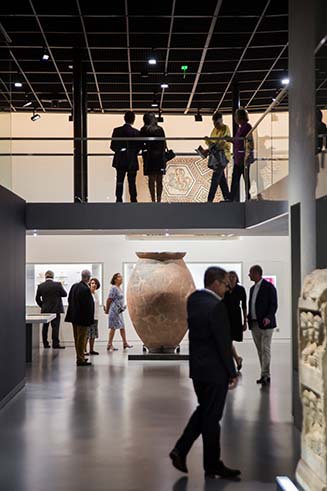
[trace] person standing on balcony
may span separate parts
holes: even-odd
[[[222,140],[211,140],[211,138],[218,138],[231,137],[230,129],[227,125],[223,123],[223,114],[217,110],[212,117],[214,127],[210,135],[210,138],[206,138],[206,143],[209,147],[209,149],[212,145],[216,146],[218,150],[223,150],[225,154],[226,158],[230,163],[231,159],[231,145],[230,141]],[[230,194],[225,174],[225,170],[222,166],[219,170],[215,170],[212,174],[211,183],[208,196],[208,202],[212,202],[214,200],[216,192],[219,185],[220,187],[225,201],[230,201]],[[208,155],[211,150],[206,150]]]
[[[130,198],[131,202],[137,202],[136,176],[139,168],[138,159],[138,154],[141,148],[141,142],[129,140],[124,141],[120,140],[112,140],[110,147],[115,153],[112,166],[116,169],[116,202],[123,202],[123,197],[124,181],[127,173]],[[132,126],[135,120],[135,113],[131,111],[127,111],[124,116],[125,123],[123,126],[115,128],[113,131],[112,138],[118,137],[121,138],[125,137],[127,138],[140,137],[140,132]]]
[[[142,153],[144,165],[144,175],[148,177],[148,184],[152,203],[153,202],[161,202],[163,187],[163,176],[166,172],[166,159],[165,157],[166,143],[163,139],[162,141],[144,141]],[[155,115],[154,113],[148,113],[143,116],[144,125],[140,131],[141,136],[150,137],[158,137],[165,138],[165,133],[162,127],[158,126]]]
[[[234,139],[234,163],[231,188],[231,201],[240,201],[240,179],[243,174],[245,185],[246,199],[251,199],[250,190],[250,166],[253,162],[253,139],[251,136],[247,141],[245,138],[253,127],[250,125],[248,113],[245,109],[236,109],[235,116],[235,121],[239,126]]]

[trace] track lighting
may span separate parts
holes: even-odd
[[[285,78],[281,80],[281,83],[284,85],[288,85],[289,83],[289,78]]]
[[[42,117],[37,113],[36,113],[34,109],[33,111],[33,115],[31,116],[31,120],[34,122],[40,119]]]
[[[25,108],[31,106],[33,103],[32,98],[26,95],[25,96],[25,102],[22,107]]]
[[[160,110],[159,111],[159,115],[157,117],[157,122],[161,122],[162,124],[164,121],[164,117],[163,119],[162,114]]]
[[[168,89],[169,87],[170,86],[166,83],[162,83],[161,85],[161,89]]]
[[[200,111],[199,108],[197,112],[194,116],[195,120],[195,122],[202,122],[203,120],[201,113],[200,115]]]
[[[16,88],[21,88],[23,86],[22,82],[18,81],[16,81],[15,80],[14,85]]]

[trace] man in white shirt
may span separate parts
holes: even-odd
[[[249,275],[250,279],[255,283],[250,290],[249,307],[249,312],[248,317],[249,325],[257,350],[261,368],[261,376],[257,381],[258,384],[266,385],[270,383],[271,344],[273,332],[276,327],[276,313],[278,305],[276,288],[262,277],[263,273],[261,266],[255,265],[250,268]]]

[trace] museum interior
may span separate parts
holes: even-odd
[[[39,0],[13,0],[0,8],[0,269],[3,281],[0,299],[0,338],[2,346],[0,388],[0,489],[4,491],[182,491],[205,490],[244,491],[322,491],[327,489],[327,131],[327,2],[323,0],[266,0],[251,2],[165,0],[160,4],[146,0],[46,2]],[[197,439],[187,458],[188,474],[178,471],[170,452],[197,403],[189,371],[192,316],[187,314],[194,290],[205,296],[204,273],[211,266],[235,273],[247,297],[248,314],[253,317],[263,283],[278,296],[277,320],[271,340],[271,376],[258,378],[266,351],[261,352],[243,307],[241,338],[233,341],[236,377],[231,377],[221,424],[221,458],[226,466],[242,470],[237,479],[209,478],[201,437]],[[80,313],[91,297],[94,324],[72,321],[67,311],[76,300],[76,283],[85,288]],[[43,285],[57,284],[62,310],[46,308]],[[80,357],[75,324],[88,328],[89,340]],[[259,293],[251,273],[254,264],[262,267]],[[116,159],[129,159],[134,164],[121,172]],[[148,169],[162,158],[156,172]]]

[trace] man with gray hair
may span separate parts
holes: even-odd
[[[48,270],[45,274],[45,281],[38,286],[35,301],[41,309],[41,313],[56,313],[56,318],[51,321],[52,331],[52,349],[64,349],[65,347],[60,344],[59,335],[60,322],[61,318],[61,313],[64,313],[64,309],[62,299],[63,297],[67,297],[67,293],[60,282],[54,282],[54,275],[53,271]],[[42,335],[43,344],[44,348],[50,348],[50,345],[48,341],[48,333],[49,323],[43,324]]]
[[[91,272],[87,270],[83,270],[81,274],[81,281],[73,285],[70,290],[68,300],[68,308],[65,320],[67,322],[72,322],[73,327],[76,355],[76,366],[90,366],[91,364],[84,356],[88,330],[88,327],[94,323],[94,301],[88,284],[91,277]]]

